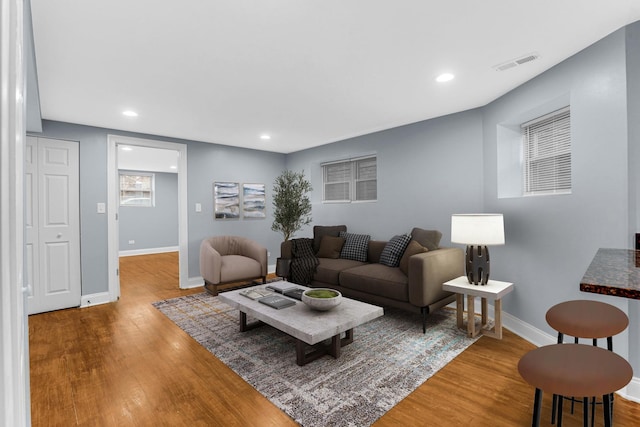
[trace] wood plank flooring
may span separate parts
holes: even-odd
[[[293,426],[297,424],[153,307],[150,302],[201,292],[201,288],[190,290],[178,290],[177,253],[121,258],[121,298],[119,302],[81,309],[71,309],[35,315],[29,317],[32,420],[33,426]],[[376,422],[375,427],[409,425],[430,426],[530,426],[534,390],[521,379],[517,371],[518,359],[534,346],[506,330],[502,341],[483,337]],[[640,424],[640,405],[616,396],[613,422],[617,426],[636,426]],[[565,416],[565,426],[581,426],[581,412],[579,406],[575,414]],[[549,425],[551,397],[545,395],[543,403],[543,425]],[[597,425],[603,425],[599,406]]]

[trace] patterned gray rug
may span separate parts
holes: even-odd
[[[477,339],[467,338],[465,333],[457,328],[454,310],[444,309],[428,316],[427,333],[422,333],[420,316],[397,310],[385,310],[385,315],[354,329],[354,342],[342,348],[341,356],[337,360],[327,355],[300,368],[295,362],[295,340],[268,325],[243,333],[239,332],[239,312],[206,293],[202,293],[153,303],[154,306],[282,410],[303,426],[367,426],[371,424],[464,350]]]

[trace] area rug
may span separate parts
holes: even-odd
[[[443,309],[429,315],[426,334],[422,333],[421,316],[398,310],[385,310],[385,315],[354,329],[354,342],[342,348],[341,356],[337,359],[325,356],[302,367],[295,363],[295,340],[268,325],[243,333],[239,333],[239,312],[209,294],[202,293],[153,303],[153,305],[208,350],[302,426],[368,426],[380,417],[475,341],[456,327],[455,310]]]

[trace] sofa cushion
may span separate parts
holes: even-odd
[[[421,245],[431,251],[439,248],[439,244],[442,236],[441,232],[437,230],[426,230],[419,228],[414,228],[411,232],[412,239],[416,241]]]
[[[406,234],[400,235],[393,236],[390,240],[386,245],[380,257],[380,263],[387,266],[392,267],[398,267],[402,256],[404,253],[407,246],[411,240],[411,236]]]
[[[351,289],[392,299],[400,301],[408,301],[408,278],[398,268],[390,267],[377,263],[373,263],[347,269],[341,272],[339,278],[341,286]]]
[[[342,248],[340,258],[347,259],[358,261],[365,262],[367,261],[367,256],[368,244],[370,239],[370,235],[348,233],[341,230],[339,236],[345,238],[345,242]]]
[[[321,282],[332,285],[339,285],[339,274],[344,270],[345,270],[363,265],[363,263],[358,261],[342,259],[318,258],[319,262],[313,280],[317,282]]]
[[[341,231],[346,232],[347,230],[346,225],[339,225],[335,226],[314,226],[313,229],[313,240],[314,238],[313,247],[315,253],[319,252],[322,237],[326,235],[334,237],[338,237]]]
[[[405,274],[408,275],[408,268],[409,258],[414,255],[420,253],[426,252],[429,250],[424,247],[414,240],[411,240],[408,245],[400,261],[399,266],[400,270]]]
[[[326,235],[322,237],[319,249],[316,255],[319,258],[329,258],[336,259],[340,257],[341,251],[343,246],[345,242],[345,239],[341,237],[334,237]]]

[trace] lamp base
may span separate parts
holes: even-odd
[[[468,245],[466,249],[466,274],[470,284],[479,285],[486,285],[489,279],[490,267],[488,246]]]

